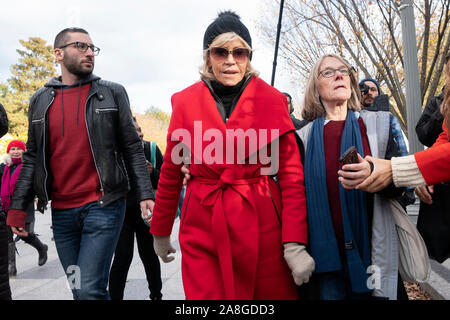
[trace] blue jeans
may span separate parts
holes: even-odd
[[[65,272],[75,300],[106,300],[110,299],[107,288],[111,263],[120,233],[124,218],[126,202],[124,198],[102,208],[95,201],[73,209],[52,209],[52,222],[55,244],[60,261]]]
[[[319,273],[320,296],[320,300],[371,300],[371,293],[357,293],[353,292],[351,286],[350,277],[347,270],[345,271],[341,270],[339,271],[332,272],[320,274]]]

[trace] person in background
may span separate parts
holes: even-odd
[[[9,123],[8,117],[5,109],[1,103],[0,104],[0,138],[4,136],[8,131],[8,127]]]
[[[132,185],[127,197],[125,217],[113,260],[109,278],[109,292],[112,300],[123,300],[125,285],[129,268],[133,259],[134,237],[136,237],[139,256],[143,264],[150,293],[150,300],[161,300],[162,296],[161,290],[162,286],[160,262],[153,248],[153,236],[149,232],[149,227],[141,217],[141,209]],[[144,135],[135,117],[133,117],[135,128],[143,144],[145,156],[148,168],[148,173],[152,183],[153,190],[157,189],[163,158],[161,151],[157,146],[152,150],[151,142],[143,140]],[[150,162],[153,156],[152,151],[154,152],[155,165]]]
[[[417,227],[426,245],[429,256],[435,260],[441,263],[450,257],[450,181],[432,185],[416,187],[416,193],[421,201],[417,223]],[[432,146],[437,138],[442,132],[443,116],[440,108],[442,104],[443,94],[441,93],[438,97],[434,97],[426,107],[416,127],[416,132],[420,141],[428,147]]]
[[[437,96],[433,97],[425,107],[421,116],[419,119],[415,129],[416,129],[416,133],[420,142],[426,146],[431,147],[437,139],[442,132],[442,127],[444,116],[441,111],[442,102],[444,98],[445,86],[443,86],[441,93]]]
[[[440,110],[443,115],[442,131],[432,146],[426,150],[418,152],[413,155],[405,157],[394,157],[390,160],[386,160],[368,156],[366,160],[373,163],[374,167],[373,173],[361,183],[353,187],[370,192],[375,192],[392,183],[399,187],[403,186],[418,187],[434,185],[444,182],[450,181],[450,136],[449,132],[450,124],[450,63],[449,61],[450,53],[447,53],[445,70],[446,78],[444,97]],[[353,165],[347,165],[342,168],[345,170],[356,170]],[[343,176],[341,182],[346,185],[349,181]]]
[[[362,107],[364,110],[376,112],[382,111],[389,112],[390,120],[390,133],[395,141],[400,156],[408,156],[408,151],[400,124],[398,119],[390,112],[389,99],[388,95],[382,93],[379,83],[375,79],[367,78],[360,81],[359,86],[361,90],[361,99]],[[397,199],[404,209],[405,211],[407,206],[415,202],[414,188],[406,188],[404,193]]]
[[[298,299],[296,284],[307,282],[314,268],[314,262],[306,251],[307,239],[306,210],[304,193],[303,174],[294,134],[294,128],[289,117],[286,96],[260,79],[250,63],[252,56],[252,40],[249,32],[236,13],[227,11],[222,13],[208,26],[203,39],[203,50],[204,63],[201,70],[201,81],[172,96],[173,109],[167,137],[167,144],[150,231],[155,236],[154,249],[165,263],[172,261],[175,250],[169,242],[184,176],[180,174],[184,157],[192,158],[180,225],[179,238],[182,255],[182,275],[186,299],[230,300],[273,299]],[[248,143],[264,149],[275,143],[280,149],[273,152],[271,164],[263,164],[258,151],[250,162],[249,150],[239,154],[235,143],[225,151],[228,129],[248,131],[272,132],[266,139],[257,134],[256,140],[249,139]],[[180,131],[193,136],[193,141],[208,133],[215,132],[215,142],[222,146],[215,149],[213,160],[208,156],[211,145],[204,145],[202,150],[196,150],[186,139],[180,144]],[[277,174],[280,190],[272,178],[272,174]],[[198,133],[199,122],[204,128]],[[276,163],[280,164],[274,168],[269,168]]]
[[[299,129],[308,123],[308,121],[296,119],[293,113],[294,111],[294,109],[291,95],[288,93],[284,92],[282,93],[286,96],[288,103],[288,108],[290,116],[290,117],[295,128],[297,130]]]
[[[9,229],[6,224],[6,212],[0,209],[0,300],[11,300],[11,292],[9,283],[8,260],[8,247]],[[8,119],[7,114],[2,104],[0,104],[0,137],[3,137],[8,131],[8,126],[9,122]]]
[[[433,185],[416,187],[416,193],[421,200],[417,224],[417,228],[421,234],[427,247],[427,251],[432,258],[441,263],[450,257],[450,182],[443,182]],[[420,142],[426,146],[431,147],[442,132],[442,127],[444,119],[444,115],[441,107],[443,102],[445,90],[445,85],[438,96],[432,98],[425,108],[416,126],[416,132]],[[449,54],[446,58],[448,64]]]
[[[7,156],[4,163],[0,164],[1,192],[1,206],[3,212],[7,212],[11,201],[11,197],[15,189],[17,180],[19,176],[22,166],[23,153],[26,151],[26,146],[21,140],[12,140],[7,147]],[[19,236],[19,238],[36,249],[38,253],[38,265],[41,266],[45,264],[47,260],[47,256],[48,246],[40,241],[39,237],[34,233],[35,213],[35,209],[34,198],[28,205],[26,210],[27,214],[25,222],[25,231],[29,234],[26,236]],[[10,231],[8,248],[9,264],[8,270],[10,276],[16,276],[17,272],[16,263],[16,247],[12,231]]]

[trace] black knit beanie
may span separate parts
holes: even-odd
[[[239,16],[235,12],[229,11],[226,11],[219,13],[217,18],[208,26],[204,35],[203,46],[204,50],[208,49],[210,45],[218,35],[229,32],[234,32],[246,41],[251,48],[252,46],[252,42],[250,34],[247,28],[241,21]]]

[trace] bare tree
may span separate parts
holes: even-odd
[[[405,80],[400,16],[399,9],[400,1],[392,0],[369,1],[365,0],[289,0],[285,2],[280,51],[280,57],[286,61],[291,73],[296,80],[306,80],[312,66],[322,54],[332,52],[340,54],[356,67],[360,77],[372,77],[378,80],[382,87],[391,97],[391,110],[399,119],[405,133],[406,131],[406,100],[403,89]],[[445,63],[444,58],[450,47],[450,19],[449,12],[450,0],[421,0],[415,2],[415,10],[421,91],[423,106],[432,98],[443,83],[442,72]],[[268,16],[259,20],[263,38],[274,42],[276,29],[276,21]],[[267,13],[278,11],[279,1],[266,0],[266,6],[273,9]]]

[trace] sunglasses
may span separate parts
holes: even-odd
[[[228,58],[228,57],[230,53],[232,55],[234,60],[239,63],[245,62],[248,58],[250,54],[250,50],[246,48],[236,48],[232,50],[230,50],[220,47],[213,47],[209,49],[210,53],[210,54],[215,60],[224,61]]]

